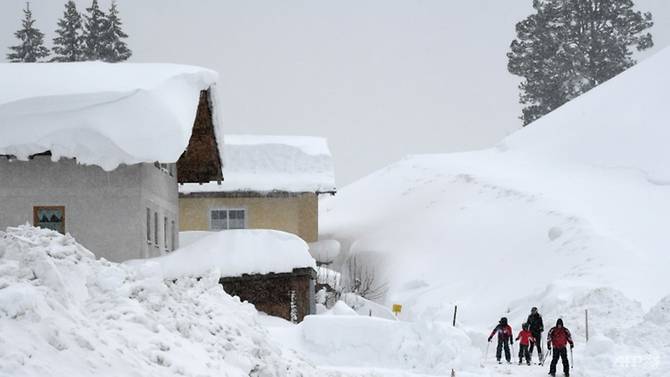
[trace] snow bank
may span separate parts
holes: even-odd
[[[298,326],[301,331],[305,355],[319,365],[344,365],[358,367],[371,367],[388,368],[445,374],[453,368],[460,370],[471,370],[479,367],[481,353],[471,347],[469,339],[465,333],[444,323],[413,323],[382,319],[373,317],[345,315],[318,315],[308,317]]]
[[[157,264],[166,278],[177,278],[183,276],[200,276],[205,274],[216,268],[222,276],[230,277],[246,274],[258,274],[290,272],[295,268],[316,268],[315,260],[309,255],[307,244],[299,237],[289,233],[272,230],[242,229],[244,230],[227,230],[213,233],[181,248],[170,254],[148,260]],[[131,264],[142,263],[133,260]]]
[[[24,226],[0,232],[0,376],[208,376],[213,375],[248,377],[325,375],[288,352],[284,352],[268,339],[267,333],[260,328],[258,315],[253,307],[225,294],[218,283],[218,275],[206,275],[200,280],[184,278],[174,283],[165,280],[158,269],[150,263],[131,266],[94,259],[93,255],[70,237],[51,231]]]
[[[185,194],[203,192],[230,192],[241,191],[264,192],[280,191],[293,192],[332,192],[336,191],[332,158],[326,139],[317,137],[284,136],[226,135],[223,151],[224,156],[223,183],[213,182],[202,184],[180,184],[180,192]]]
[[[220,114],[216,101],[216,89],[217,73],[198,67],[167,64],[144,64],[85,62],[79,63],[23,64],[0,64],[0,155],[12,155],[24,160],[33,154],[51,151],[54,161],[62,157],[76,158],[79,163],[95,165],[111,171],[121,164],[159,161],[167,163],[176,162],[188,145],[197,109],[200,91],[210,89],[217,138],[221,141]]]

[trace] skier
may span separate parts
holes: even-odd
[[[534,341],[532,334],[529,330],[529,325],[525,322],[522,326],[522,331],[520,331],[516,339],[519,341],[519,365],[523,364],[522,363],[522,359],[525,357],[527,365],[531,365],[531,362],[529,350],[529,344]]]
[[[490,342],[496,333],[498,337],[498,342],[497,347],[496,356],[498,363],[502,363],[501,360],[503,347],[504,348],[506,361],[511,364],[511,356],[509,344],[513,344],[513,333],[512,329],[508,324],[507,317],[502,317],[499,322],[499,323],[493,330],[488,338],[488,342]]]
[[[559,357],[561,358],[563,366],[564,376],[569,377],[570,368],[567,353],[566,345],[569,344],[571,349],[575,347],[569,330],[563,326],[563,320],[559,318],[556,323],[556,326],[549,330],[548,334],[547,347],[548,351],[554,348],[553,355],[550,367],[549,375],[555,377],[556,367]]]
[[[537,350],[540,362],[542,361],[543,355],[541,347],[542,333],[544,329],[542,317],[539,313],[537,307],[533,307],[529,316],[526,322],[529,326],[530,331],[534,340],[530,344],[529,353],[532,358],[533,349],[537,347]]]

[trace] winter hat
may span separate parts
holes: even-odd
[[[528,330],[529,326],[528,323],[523,323],[522,325],[522,329],[524,330]]]
[[[507,319],[506,317],[502,317],[500,321],[500,324],[505,325],[507,325]]]
[[[565,326],[563,324],[563,320],[560,318],[559,318],[556,323],[556,326],[561,326],[561,327]]]

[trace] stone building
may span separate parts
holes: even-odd
[[[179,224],[178,182],[189,183],[221,181],[219,113],[215,103],[217,73],[202,68],[163,64],[111,64],[86,62],[59,64],[0,64],[0,153],[0,229],[27,223],[71,234],[98,256],[114,261],[161,255],[177,248]]]

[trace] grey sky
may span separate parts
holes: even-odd
[[[514,24],[531,12],[531,0],[478,0],[458,1],[436,0],[395,1],[387,0],[288,1],[170,0],[118,0],[136,62],[162,61],[203,65],[221,72],[225,132],[315,135],[327,137],[335,158],[338,185],[342,186],[408,154],[461,151],[489,146],[520,127],[516,85],[518,80],[507,72],[505,54],[514,34]],[[653,30],[657,50],[670,44],[670,3],[666,0],[637,0],[638,8],[654,13],[656,25]],[[0,0],[0,51],[3,55],[14,41],[12,34],[18,27],[25,0]],[[65,0],[32,0],[31,5],[39,27],[51,37]],[[81,9],[91,1],[77,1]],[[102,7],[108,7],[110,0],[100,0]]]

